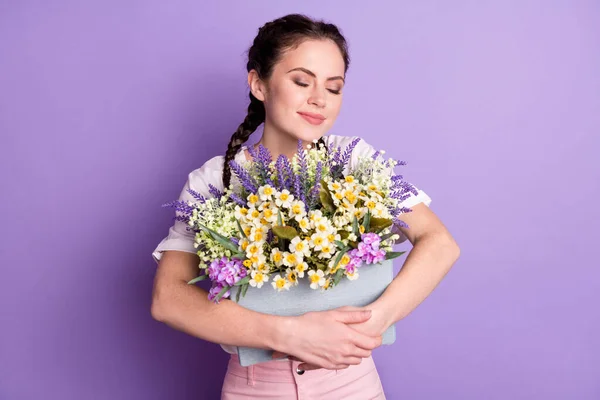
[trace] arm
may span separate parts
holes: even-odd
[[[370,351],[381,344],[381,336],[363,334],[355,331],[349,325],[367,321],[371,316],[371,312],[362,310],[356,311],[338,311],[310,312],[297,317],[283,317],[264,314],[248,310],[229,300],[224,300],[217,304],[209,301],[207,292],[187,282],[195,277],[195,272],[199,261],[197,255],[180,251],[165,251],[159,263],[154,284],[151,312],[154,318],[178,330],[211,342],[229,345],[270,349],[298,356],[318,366],[331,369],[347,367],[352,364],[359,364],[362,358],[368,357]]]
[[[165,251],[159,263],[154,282],[151,312],[153,318],[183,332],[211,342],[229,345],[254,347],[266,349],[279,347],[277,340],[285,324],[285,318],[255,312],[244,308],[231,301],[225,300],[217,304],[210,301],[206,291],[194,285],[186,284],[190,280],[194,278],[199,260],[197,255],[179,251]]]
[[[372,317],[364,322],[350,325],[354,330],[369,335],[382,335],[387,328],[409,314],[430,294],[443,278],[458,258],[460,251],[458,246],[437,216],[424,204],[418,204],[412,207],[412,212],[404,214],[401,219],[409,225],[408,229],[400,228],[413,246],[401,270],[379,298],[369,305],[362,307],[343,307],[337,310],[359,310],[364,309],[372,311]],[[304,359],[295,357],[293,359],[304,361],[298,368],[308,370],[320,368]]]
[[[408,224],[409,228],[399,228],[414,246],[408,255],[400,271],[386,290],[378,299],[366,308],[373,310],[374,316],[373,320],[377,319],[381,325],[378,330],[384,331],[390,326],[408,315],[423,301],[427,298],[456,262],[460,254],[460,250],[456,242],[440,220],[427,206],[421,203],[412,207],[412,212],[404,214],[401,219]]]

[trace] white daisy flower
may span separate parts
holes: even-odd
[[[251,274],[251,279],[249,282],[250,286],[254,287],[261,288],[265,282],[268,282],[269,278],[269,276],[261,272],[257,271],[252,271]]]
[[[310,285],[311,289],[317,289],[325,285],[326,280],[324,277],[324,272],[321,270],[310,270],[308,273],[308,278],[310,282]]]
[[[267,234],[269,230],[270,229],[266,226],[262,225],[263,226],[255,227],[257,226],[252,227],[251,232],[249,236],[250,241],[261,245],[265,243],[267,238]]]
[[[259,201],[259,196],[255,194],[251,194],[247,196],[247,201],[249,206],[251,207],[255,207],[258,205]]]
[[[290,252],[293,253],[301,257],[309,257],[310,255],[310,247],[308,241],[304,239],[304,240],[297,236],[290,242],[289,247]]]
[[[326,235],[315,233],[311,236],[309,243],[315,250],[320,251],[322,248],[322,246],[329,244],[328,240]]]
[[[290,282],[288,282],[286,278],[282,277],[278,274],[277,274],[273,276],[273,278],[272,285],[274,289],[279,290],[277,291],[289,290],[290,286]]]
[[[283,190],[283,191],[276,194],[276,198],[275,202],[278,207],[286,208],[290,208],[291,204],[294,200],[294,196],[286,189]]]
[[[299,263],[303,261],[303,258],[295,253],[284,252],[283,255],[283,264],[288,267],[293,267]]]
[[[298,223],[298,224],[303,233],[307,233],[311,228],[312,230],[312,226],[309,219],[305,217],[304,217],[299,219],[296,219]]]
[[[270,256],[270,260],[278,267],[282,265],[283,261],[283,254],[279,249],[275,248],[273,248]]]
[[[248,209],[244,207],[240,207],[239,205],[236,205],[234,215],[237,220],[241,221],[245,221],[248,213]]]
[[[259,196],[260,200],[265,201],[271,201],[273,196],[276,192],[274,188],[269,185],[265,185],[260,187],[258,193],[259,191]]]
[[[358,278],[359,274],[357,270],[355,270],[355,272],[351,274],[347,272],[345,273],[346,277],[350,280],[356,280]]]
[[[304,277],[304,273],[307,269],[308,271],[308,265],[306,262],[302,261],[295,266],[294,270],[299,278],[303,278]]]
[[[305,215],[306,217],[305,205],[302,201],[296,200],[291,203],[291,206],[289,212],[290,218],[297,219],[295,220],[302,219]]]

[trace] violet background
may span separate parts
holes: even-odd
[[[376,350],[375,358],[389,399],[600,399],[600,295],[598,248],[600,217],[600,3],[592,1],[317,2],[283,2],[107,1],[4,1],[0,3],[0,149],[1,183],[0,399],[217,399],[228,357],[217,345],[203,342],[154,321],[148,313],[155,265],[150,253],[165,235],[174,215],[159,205],[177,198],[189,172],[224,150],[231,135],[245,116],[247,94],[244,54],[261,24],[290,12],[301,12],[337,23],[348,39],[352,58],[342,112],[331,133],[361,136],[390,155],[408,162],[403,174],[433,198],[432,208],[455,236],[463,251],[460,260],[429,298],[413,313],[397,324],[397,344]]]

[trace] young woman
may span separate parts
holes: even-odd
[[[419,190],[402,204],[413,211],[401,216],[410,229],[399,228],[400,242],[408,239],[413,245],[401,271],[378,300],[366,307],[358,308],[345,307],[324,312],[310,312],[298,317],[279,317],[250,311],[227,299],[216,305],[208,300],[207,292],[187,282],[197,276],[199,260],[193,245],[195,235],[177,220],[152,254],[158,265],[154,286],[151,312],[154,318],[191,335],[220,344],[231,356],[222,391],[222,399],[385,399],[383,389],[371,355],[372,350],[381,345],[381,335],[390,326],[410,313],[430,294],[458,258],[459,248],[443,224],[428,207],[431,198]],[[281,154],[293,158],[299,138],[307,145],[316,140],[345,147],[355,138],[328,134],[340,111],[349,59],[346,42],[336,26],[295,14],[271,21],[260,28],[248,53],[247,65],[250,102],[247,116],[232,137],[225,155],[212,158],[201,167],[191,172],[179,199],[194,201],[187,188],[209,197],[208,184],[221,189],[229,185],[232,177],[228,162],[251,159],[244,142],[263,123],[264,130],[259,142],[269,149],[274,159]],[[244,367],[239,365],[235,345],[270,349],[289,358]],[[353,150],[351,165],[359,156],[374,154],[374,148],[362,139]]]

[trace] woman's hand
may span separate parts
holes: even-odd
[[[281,358],[287,355],[292,359],[301,360],[308,365],[302,364],[299,368],[306,370],[319,368],[334,369],[341,369],[346,368],[350,365],[357,365],[365,358],[370,356],[373,349],[381,345],[381,335],[364,333],[359,329],[355,329],[351,326],[362,326],[371,319],[371,311],[364,308],[360,309],[337,308],[333,310],[317,312],[309,312],[297,317],[291,317],[286,320],[285,327],[281,332],[279,344],[272,358]],[[370,332],[374,329],[362,329]]]
[[[339,336],[331,330],[325,324],[321,325],[322,332],[316,335],[324,345],[315,355],[322,361],[315,362],[311,361],[312,354],[304,356],[293,347],[295,345],[290,345],[291,350],[284,352],[274,351],[273,358],[282,358],[287,355],[289,359],[303,362],[298,368],[304,370],[312,370],[320,368],[333,369],[343,369],[360,363],[362,359],[370,356],[373,349],[381,346],[382,335],[386,328],[383,317],[378,310],[372,310],[367,307],[356,307],[346,306],[329,311],[306,314],[302,317],[315,314],[320,318],[322,314],[333,313],[342,316],[335,321],[344,323],[346,329],[341,330],[345,336]],[[306,332],[313,329],[311,320],[306,327]],[[350,317],[350,315],[359,316],[364,313],[370,318]],[[307,341],[309,336],[305,334],[302,340]],[[316,316],[309,316],[310,320]],[[342,353],[336,353],[341,349]]]

